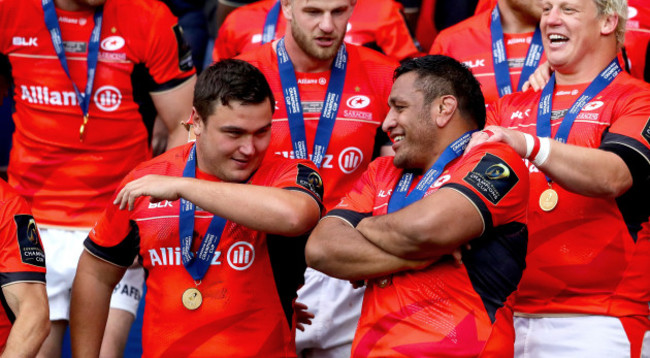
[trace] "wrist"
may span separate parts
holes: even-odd
[[[550,138],[546,137],[542,137],[542,138],[525,133],[523,133],[525,139],[526,145],[526,149],[523,157],[530,161],[538,167],[544,164],[548,158],[550,151]]]

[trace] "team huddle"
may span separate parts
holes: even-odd
[[[198,74],[176,18],[161,2],[146,0],[0,0],[0,51],[11,66],[0,72],[12,76],[16,124],[6,182],[0,180],[0,300],[0,340],[4,357],[59,357],[68,325],[73,357],[121,356],[145,286],[141,355],[153,357],[650,357],[650,209],[643,199],[650,197],[650,84],[640,79],[637,44],[647,37],[626,39],[627,18],[650,7],[627,0],[489,0],[489,9],[439,33],[428,55],[419,52],[404,25],[379,20],[401,9],[391,0],[263,0],[233,11],[221,28],[213,52],[214,63]],[[145,97],[163,129],[166,151],[154,157],[142,110]]]

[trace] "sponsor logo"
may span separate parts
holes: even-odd
[[[354,109],[361,109],[366,107],[370,104],[371,100],[367,96],[361,95],[357,95],[350,97],[346,102],[347,106]]]
[[[136,300],[140,300],[141,296],[141,292],[140,288],[135,286],[124,284],[121,282],[119,282],[114,289],[114,294],[118,294],[127,296],[132,298]]]
[[[327,79],[323,77],[321,77],[318,79],[318,83],[321,85],[326,85],[327,83]]]
[[[498,204],[502,198],[506,196],[511,189],[517,184],[519,179],[505,161],[498,157],[487,152],[480,161],[463,179],[467,183],[473,187],[484,197],[493,204]]]
[[[121,49],[125,44],[125,39],[120,36],[110,36],[101,41],[100,47],[104,50],[107,51],[115,51]]]
[[[433,183],[432,187],[435,188],[442,186],[444,184],[451,179],[451,176],[448,174],[444,174],[446,175],[442,175]]]
[[[650,118],[648,118],[648,120],[641,134],[642,134],[642,136],[650,146]]]
[[[154,209],[170,207],[170,208],[173,207],[172,202],[166,200],[156,203],[149,203],[148,205],[148,209]]]
[[[70,53],[85,53],[87,48],[87,44],[85,42],[65,41],[64,40],[63,45],[64,51]]]
[[[263,35],[259,33],[258,34],[254,34],[251,39],[251,43],[253,44],[260,43],[262,41]]]
[[[161,248],[150,249],[148,250],[149,256],[150,261],[152,266],[178,266],[182,265],[181,254],[180,247],[159,247]],[[211,264],[212,265],[221,265],[221,251],[215,251]]]
[[[507,41],[507,45],[519,44],[524,43],[528,43],[531,41],[527,38],[512,38]]]
[[[73,18],[63,16],[59,17],[59,23],[77,24],[81,26],[82,26],[86,25],[87,21],[87,19],[85,18]]]
[[[568,109],[565,109],[561,110],[556,110],[551,112],[551,120],[557,120],[563,118],[565,118],[564,117],[568,111]]]
[[[40,237],[34,220],[31,215],[19,214],[14,216],[14,221],[16,225],[16,233],[22,262],[34,266],[41,267],[45,267],[45,255],[41,243]]]
[[[307,189],[317,196],[318,198],[322,199],[323,191],[323,183],[321,178],[319,174],[313,169],[306,166],[302,164],[298,164],[298,171],[296,181],[297,184]]]
[[[338,162],[340,168],[343,173],[348,174],[352,173],[358,169],[363,160],[363,155],[362,151],[358,148],[354,147],[348,147],[342,151],[339,155]]]
[[[74,91],[50,91],[47,86],[30,86],[20,85],[21,93],[21,100],[27,101],[29,103],[36,104],[34,103],[42,104],[60,106],[77,106],[77,98]]]
[[[12,44],[15,46],[22,46],[29,47],[33,46],[34,47],[38,47],[37,40],[39,39],[36,37],[28,37],[30,38],[16,36],[12,38]]]
[[[588,120],[595,121],[599,119],[600,113],[598,113],[580,112],[576,118],[577,119],[584,120]]]
[[[333,155],[331,154],[326,154],[325,156],[324,154],[322,165],[321,163],[321,168],[328,169],[332,169],[333,167],[332,163],[333,159]],[[294,151],[278,151],[273,154],[280,155],[286,158],[295,159],[295,156]],[[310,154],[308,159],[312,160],[312,155]]]
[[[315,84],[322,84],[321,81],[321,80],[325,80],[322,78],[318,79],[310,78],[301,78],[297,80],[298,84],[304,85]]]
[[[241,241],[240,242],[234,243],[229,249],[227,253],[227,261],[230,266],[237,271],[241,271],[246,269],[250,267],[254,261],[255,253],[254,247],[250,243]]]
[[[638,15],[638,11],[635,7],[629,6],[628,7],[628,19],[631,19],[637,16]]]
[[[513,58],[507,60],[509,69],[510,68],[521,68],[523,67],[525,62],[525,58]]]
[[[301,103],[303,113],[316,113],[320,114],[322,110],[323,106],[323,102],[312,102],[306,101]]]
[[[603,106],[604,104],[604,102],[600,101],[593,101],[588,103],[581,109],[584,111],[589,111],[597,109]]]
[[[111,112],[116,110],[120,105],[122,97],[121,93],[116,87],[112,86],[103,86],[98,88],[94,96],[94,101],[97,107],[101,110],[107,112]]]
[[[470,68],[470,69],[480,67],[485,67],[485,59],[479,59],[472,61],[473,60],[468,61],[464,61],[463,64]]]

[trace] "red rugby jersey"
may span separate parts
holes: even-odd
[[[487,104],[491,103],[499,98],[494,71],[491,32],[490,28],[491,18],[491,11],[484,11],[440,32],[434,42],[429,54],[440,54],[452,57],[468,66],[474,75],[481,84],[481,88]],[[510,74],[510,78],[513,91],[516,91],[519,83],[521,71],[533,36],[533,32],[520,34],[512,34],[504,33],[504,38]],[[540,63],[546,62],[545,55],[542,55]]]
[[[626,24],[625,45],[625,49],[629,62],[628,62],[630,73],[635,77],[650,82],[650,68],[648,68],[648,51],[650,51],[650,7],[645,0],[628,0],[628,11],[629,17]]]
[[[402,5],[392,0],[358,0],[348,24],[345,40],[348,43],[359,45],[372,44],[374,48],[378,48],[388,56],[398,60],[422,55],[417,49],[401,14]],[[214,61],[227,58],[231,58],[260,46],[266,15],[278,0],[262,0],[255,3],[237,8],[228,16],[220,28],[214,45],[213,56]],[[286,21],[281,10],[280,12],[274,40],[284,36],[286,26]]]
[[[346,45],[348,55],[347,72],[339,109],[329,145],[320,171],[325,183],[324,205],[328,209],[332,208],[363,172],[372,159],[375,136],[388,112],[387,100],[392,86],[392,75],[397,63],[374,51],[358,46]],[[257,50],[242,54],[239,58],[249,62],[257,67],[265,74],[276,99],[276,108],[273,118],[271,143],[266,156],[280,154],[286,157],[294,157],[285,102],[278,70],[277,56],[270,42]],[[296,73],[305,122],[308,154],[312,154],[314,139],[330,76],[330,71],[319,73]]]
[[[211,266],[198,287],[203,297],[203,304],[197,309],[191,312],[182,305],[181,297],[185,290],[196,285],[181,261],[178,221],[180,201],[150,203],[148,196],[137,199],[133,211],[119,210],[117,206],[110,205],[85,242],[86,249],[94,255],[121,266],[129,266],[136,254],[147,273],[146,280],[147,289],[143,328],[143,353],[145,357],[221,356],[226,357],[296,357],[291,304],[296,295],[297,279],[301,279],[304,271],[304,238],[290,238],[268,235],[228,221],[220,240]],[[305,160],[289,160],[279,156],[265,160],[250,180],[250,184],[303,191],[310,194],[320,203],[319,195],[300,183],[317,172],[311,163]],[[171,150],[137,167],[124,179],[123,184],[148,174],[181,176],[192,144],[188,144]],[[196,252],[213,216],[198,207],[195,216],[195,235],[192,251]],[[220,181],[215,177],[197,171],[197,177],[207,180]]]
[[[520,158],[510,147],[501,143],[489,143],[478,147],[447,165],[443,172],[425,194],[429,195],[441,188],[457,190],[478,208],[485,224],[485,234],[469,242],[473,249],[463,251],[463,266],[458,266],[449,256],[422,270],[401,272],[368,281],[361,314],[352,348],[352,357],[463,357],[476,356],[482,349],[490,333],[496,310],[516,287],[525,264],[526,240],[526,206],[528,195],[528,178],[527,171]],[[393,166],[392,157],[382,157],[372,162],[368,169],[341,202],[328,216],[337,216],[356,224],[364,216],[386,214],[391,194],[404,171]],[[497,166],[509,174],[497,178],[491,176],[491,170]],[[414,179],[412,188],[421,176]]]
[[[526,161],[530,171],[531,187],[528,215],[529,239],[527,267],[515,297],[515,311],[527,313],[578,313],[617,316],[649,314],[647,294],[650,270],[639,269],[650,260],[648,249],[637,239],[638,227],[649,219],[648,207],[640,198],[647,194],[646,178],[650,170],[650,85],[635,79],[626,73],[620,73],[615,80],[582,109],[575,121],[568,138],[569,144],[612,151],[620,156],[629,167],[634,179],[634,187],[617,200],[582,196],[568,191],[556,184],[552,185],[560,197],[556,208],[549,212],[542,211],[539,205],[539,196],[548,186],[545,176],[533,165]],[[488,123],[536,135],[537,113],[541,92],[528,91],[503,97],[488,110]],[[588,84],[572,86],[556,86],[553,99],[552,132],[554,136],[566,112]]]
[[[104,6],[99,57],[89,110],[90,117],[83,142],[78,138],[82,115],[71,81],[66,75],[55,53],[50,35],[45,25],[43,9],[39,0],[1,0],[0,5],[0,53],[7,54],[13,69],[15,108],[14,120],[16,125],[8,170],[9,182],[30,204],[39,224],[79,227],[91,227],[101,213],[120,180],[136,165],[150,157],[146,130],[134,98],[134,86],[132,76],[138,67],[146,67],[154,83],[149,91],[161,91],[174,87],[194,73],[189,55],[183,48],[183,42],[175,19],[164,4],[154,1],[108,0]],[[81,93],[85,89],[87,77],[87,46],[94,23],[92,11],[72,12],[57,10],[70,73]]]
[[[4,180],[0,180],[0,286],[4,286],[19,282],[40,282],[45,283],[45,256],[36,225],[26,201],[15,192]],[[3,351],[15,317],[14,313],[5,304],[0,312],[0,351]],[[5,302],[4,295],[0,289],[0,298]]]

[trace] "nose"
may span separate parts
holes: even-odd
[[[548,10],[543,13],[540,22],[542,25],[556,25],[560,23],[560,10],[558,7],[554,6]]]
[[[334,30],[334,26],[332,14],[328,12],[325,12],[322,17],[320,22],[319,23],[319,28],[322,32],[326,33],[330,33]]]
[[[247,136],[243,138],[242,137],[242,142],[239,147],[239,151],[243,154],[247,156],[252,156],[255,152],[255,145],[253,136]]]
[[[391,108],[385,118],[382,124],[382,130],[387,133],[389,134],[391,130],[395,128],[397,124],[396,117],[394,109]]]

